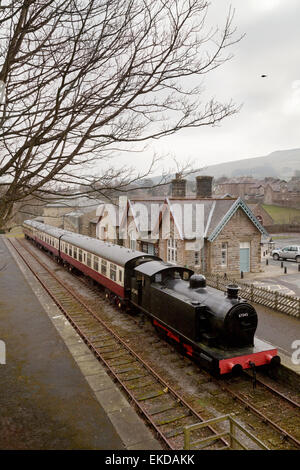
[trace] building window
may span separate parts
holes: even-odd
[[[177,241],[174,239],[169,239],[167,243],[167,261],[172,263],[176,263],[177,261]]]
[[[107,262],[106,260],[102,260],[101,263],[101,271],[102,275],[106,276],[107,268]]]
[[[142,243],[141,246],[142,247],[141,250],[142,251],[145,253],[147,253],[151,255],[154,255],[155,253],[155,248],[154,244],[150,243]]]
[[[99,260],[97,256],[94,256],[94,262],[93,264],[94,270],[98,271],[99,267]]]
[[[228,244],[226,243],[222,243],[221,252],[221,265],[223,266],[227,266],[228,258]]]
[[[132,250],[136,250],[136,241],[135,236],[132,232],[129,236],[130,238],[130,249]]]
[[[199,251],[195,251],[195,256],[194,263],[195,261],[195,266],[200,266],[200,253]]]
[[[111,263],[110,266],[110,279],[114,281],[116,281],[117,277],[116,271],[117,273],[117,267],[116,265]]]
[[[88,267],[91,267],[91,254],[89,253],[87,253],[87,259],[86,263]]]

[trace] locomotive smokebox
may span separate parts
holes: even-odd
[[[237,284],[230,284],[226,286],[227,290],[227,297],[230,299],[238,299],[238,295],[240,288]]]

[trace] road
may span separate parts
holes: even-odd
[[[254,285],[260,285],[265,287],[269,287],[273,290],[277,290],[283,293],[290,295],[295,295],[300,297],[300,271],[298,271],[298,263],[292,260],[288,260],[283,261],[283,266],[281,269],[281,261],[274,261],[270,256],[268,259],[269,266],[266,266],[265,276],[263,278],[255,279],[252,281]],[[284,270],[285,266],[287,269],[287,274],[284,274]]]

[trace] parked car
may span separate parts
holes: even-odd
[[[291,259],[296,260],[296,262],[300,263],[300,246],[296,246],[295,245],[291,246],[288,246],[281,249],[276,249],[272,250],[272,256],[274,260],[287,259]]]

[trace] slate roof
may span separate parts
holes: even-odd
[[[173,216],[174,222],[182,239],[190,240],[195,239],[195,236],[184,236],[184,232],[188,232],[184,228],[184,218],[180,217],[180,213],[183,213],[185,206],[190,206],[189,213],[192,217],[192,231],[196,233],[197,218],[203,212],[198,207],[203,206],[204,230],[203,236],[212,242],[215,239],[225,225],[240,207],[263,235],[266,235],[266,231],[244,201],[240,198],[206,198],[202,199],[192,198],[176,198],[168,197],[163,200],[159,200],[155,198],[147,200],[138,200],[128,201],[130,213],[134,218],[136,226],[141,235],[148,234],[144,227],[148,227],[151,231],[151,204],[159,204],[161,213],[153,223],[152,229],[154,233],[158,233],[159,225],[161,221],[161,217],[166,213],[168,207]],[[137,212],[138,203],[145,207],[145,217],[143,208]],[[139,230],[140,226],[142,230]]]
[[[83,197],[76,197],[62,198],[58,200],[54,200],[53,202],[49,202],[45,207],[58,207],[75,208],[80,209],[85,212],[90,211],[97,208],[100,204],[103,204],[103,201],[98,199],[92,199],[85,196],[81,196]]]

